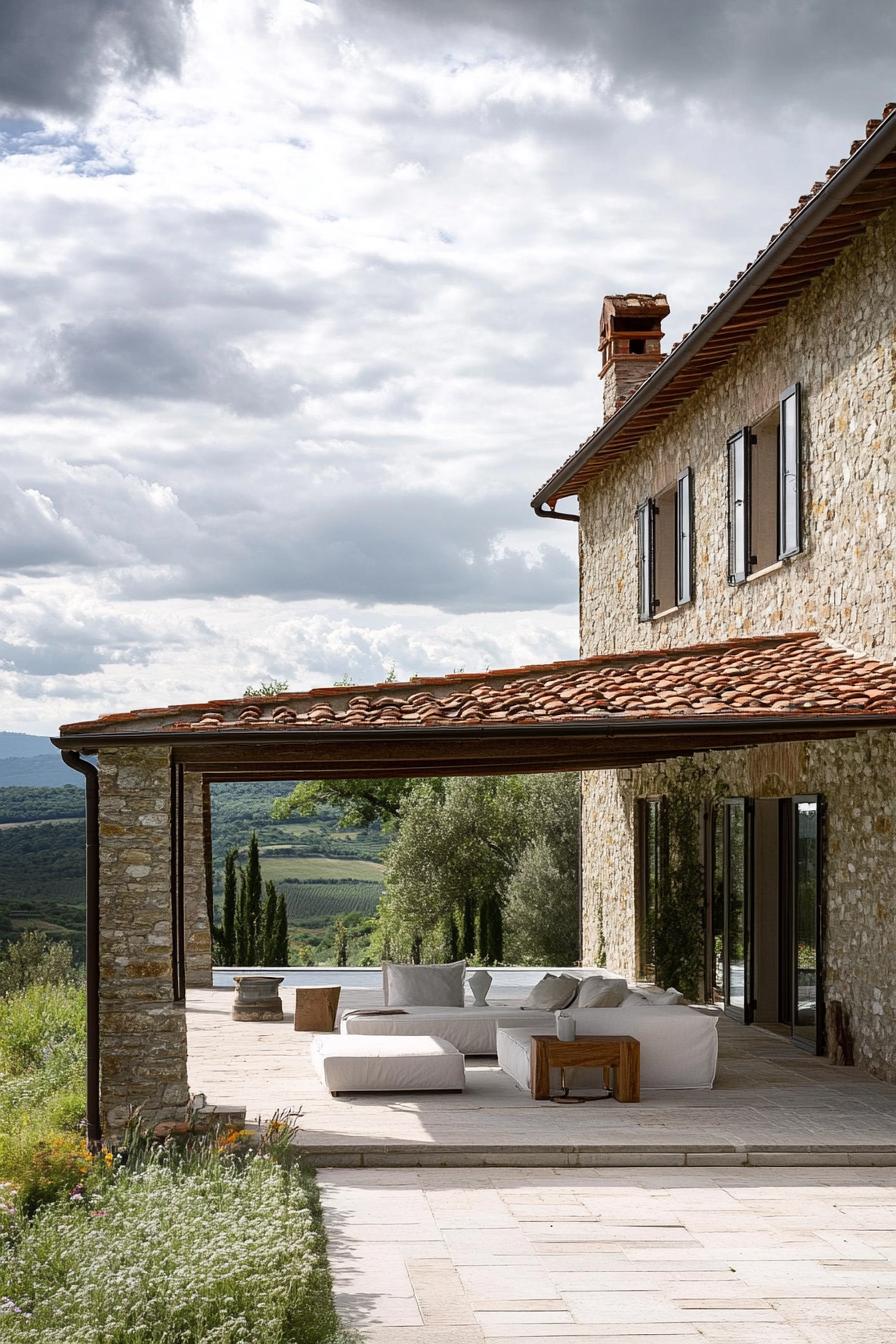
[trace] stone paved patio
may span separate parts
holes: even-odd
[[[653,1344],[664,1338],[746,1344],[891,1344],[896,1337],[896,1172],[885,1169],[698,1170],[681,1168],[604,1170],[518,1169],[435,1171],[319,1171],[338,1309],[373,1344],[482,1344],[489,1340],[525,1340],[527,1344],[600,1339],[605,1344]]]
[[[191,1089],[204,1092],[211,1103],[245,1106],[249,1121],[282,1110],[301,1110],[302,1146],[318,1166],[497,1165],[593,1166],[597,1164],[662,1164],[896,1163],[896,1088],[854,1069],[839,1069],[801,1052],[773,1035],[720,1021],[721,1059],[717,1085],[712,1091],[643,1092],[641,1105],[623,1105],[611,1100],[575,1108],[534,1102],[501,1073],[494,1060],[468,1060],[466,1093],[330,1097],[312,1071],[309,1060],[310,1036],[292,1030],[292,991],[285,991],[286,1022],[273,1024],[235,1023],[230,1019],[231,990],[191,990],[188,995],[189,1072]],[[370,990],[344,990],[341,1007],[374,1006],[380,997]]]

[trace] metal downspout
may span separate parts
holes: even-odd
[[[99,1019],[100,944],[99,911],[99,784],[97,767],[82,758],[78,751],[63,749],[61,754],[65,764],[85,777],[85,854],[86,932],[85,936],[87,1067],[86,1137],[89,1148],[95,1149],[101,1145]]]

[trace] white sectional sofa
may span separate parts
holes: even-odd
[[[711,1088],[714,1082],[718,1055],[717,1016],[686,1006],[654,1006],[632,998],[615,1008],[569,1009],[575,1020],[577,1035],[630,1035],[640,1042],[640,1077],[642,1089],[665,1090]],[[552,1028],[527,1024],[523,1027],[499,1029],[496,1034],[496,1047],[499,1066],[524,1090],[529,1091],[531,1035]],[[575,1069],[576,1090],[602,1087],[602,1070]]]
[[[343,1016],[340,1027],[341,1034],[357,1035],[434,1036],[448,1041],[465,1056],[494,1056],[497,1052],[496,1036],[499,1027],[528,1029],[532,1032],[553,1030],[555,1024],[554,1013],[523,1010],[517,1006],[504,1004],[484,1007],[469,1006],[459,1007],[405,1007],[393,1014],[375,1013],[351,1013]]]
[[[593,984],[594,979],[621,982],[628,996],[618,1006],[577,1007],[575,1001],[564,1011],[575,1020],[577,1035],[633,1035],[641,1044],[641,1087],[647,1089],[712,1088],[718,1056],[717,1015],[663,999],[679,997],[674,991],[643,997],[644,991],[625,985],[624,978],[608,971],[581,971],[578,977]],[[555,1013],[505,1002],[484,1006],[407,1006],[394,1009],[350,1012],[342,1016],[340,1034],[381,1038],[434,1037],[449,1043],[464,1056],[497,1056],[500,1067],[523,1089],[529,1089],[529,1052],[532,1034],[556,1031]],[[601,1087],[600,1070],[576,1070],[576,1088]]]

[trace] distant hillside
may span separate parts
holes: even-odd
[[[316,959],[332,961],[333,920],[344,915],[368,924],[376,910],[382,889],[382,856],[389,839],[376,826],[367,831],[342,830],[333,809],[324,809],[321,816],[274,822],[270,815],[274,798],[289,792],[289,782],[213,784],[212,829],[215,895],[220,903],[224,854],[231,845],[238,847],[243,863],[252,829],[258,831],[263,878],[276,880],[286,894],[292,938]],[[49,754],[0,759],[0,940],[17,936],[26,928],[40,928],[70,940],[78,957],[83,952],[84,855],[83,796],[78,775]],[[62,772],[52,777],[53,787],[30,787],[19,782],[26,767],[46,767],[49,760]],[[18,782],[4,788],[3,770],[8,766]],[[14,739],[41,742],[25,735],[2,734],[0,743]]]
[[[69,785],[64,787],[52,788],[5,787],[0,789],[0,824],[34,822],[65,818],[80,819],[84,817],[84,795],[82,789]]]
[[[36,735],[4,731],[0,731],[0,758],[13,757],[27,757],[44,754],[59,754],[51,745],[49,738]]]
[[[47,738],[22,733],[0,732],[0,788],[11,787],[51,788],[69,786],[84,788],[83,777],[65,765],[58,750],[54,749]]]
[[[0,787],[57,788],[70,785],[80,788],[84,786],[83,776],[66,766],[58,752],[45,755],[0,758]]]

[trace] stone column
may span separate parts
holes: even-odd
[[[628,771],[597,770],[584,772],[582,776],[582,957],[584,965],[605,965],[635,979],[638,970],[635,892],[636,888],[636,860],[633,809]]]
[[[211,872],[208,865],[210,814],[208,803],[208,788],[199,772],[184,771],[184,836],[183,889],[185,936],[186,987],[212,987],[212,941],[209,908],[211,896]]]
[[[186,1025],[184,1004],[174,1000],[172,971],[171,864],[171,788],[168,747],[110,747],[99,752],[100,798],[100,1060],[102,1124],[106,1136],[120,1133],[133,1109],[139,1107],[146,1125],[183,1118],[188,1104]]]

